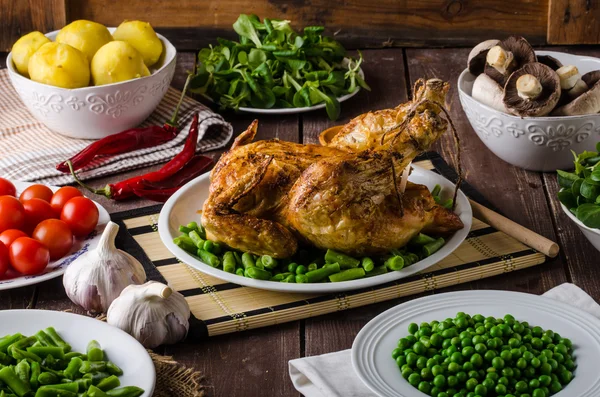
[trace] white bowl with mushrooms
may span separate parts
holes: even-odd
[[[475,47],[469,57],[468,67],[460,75],[458,85],[461,104],[475,132],[491,151],[506,162],[529,170],[540,171],[554,171],[558,169],[569,169],[572,165],[571,149],[578,153],[587,150],[594,150],[600,130],[600,59],[550,51],[534,51],[523,38],[512,37],[503,41],[489,40]]]

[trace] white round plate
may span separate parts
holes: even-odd
[[[200,222],[200,216],[197,212],[208,197],[210,182],[208,172],[192,181],[179,190],[165,203],[159,217],[158,228],[161,240],[166,246],[178,259],[202,272],[229,282],[250,287],[276,291],[308,293],[327,293],[345,291],[373,286],[400,279],[422,271],[437,263],[454,251],[465,239],[469,233],[472,221],[472,210],[466,197],[460,190],[457,199],[456,211],[464,224],[464,228],[455,233],[437,253],[399,271],[391,272],[378,276],[344,282],[332,283],[310,283],[300,284],[257,280],[233,274],[214,268],[180,248],[172,240],[181,234],[178,230],[179,226],[187,224],[192,221]],[[431,190],[437,184],[441,185],[444,198],[451,197],[454,191],[454,185],[450,181],[435,173],[417,166],[413,166],[413,171],[408,179],[412,182],[425,185]]]
[[[61,337],[72,346],[72,351],[85,352],[88,343],[92,340],[98,341],[109,359],[122,369],[124,373],[119,379],[122,387],[127,386],[136,386],[142,388],[146,392],[140,397],[149,397],[153,395],[156,379],[155,369],[151,358],[145,348],[135,339],[123,331],[104,322],[90,317],[64,312],[40,310],[5,310],[0,312],[0,323],[2,327],[0,337],[10,334],[20,333],[26,336],[34,335],[37,331],[53,326]]]
[[[363,383],[373,391],[375,395],[383,397],[423,397],[428,396],[412,386],[403,378],[397,365],[391,354],[399,339],[406,336],[408,325],[413,322],[418,324],[425,321],[441,320],[454,317],[461,311],[472,315],[479,314],[486,316],[502,317],[506,314],[511,314],[519,321],[528,321],[530,325],[552,330],[573,341],[577,366],[588,370],[576,370],[574,380],[563,390],[553,396],[560,397],[596,397],[600,395],[600,378],[592,368],[596,368],[600,351],[600,319],[574,307],[558,301],[535,295],[504,291],[462,291],[449,293],[437,294],[410,301],[383,312],[372,320],[359,332],[352,346],[352,362],[354,369]]]
[[[0,291],[36,284],[51,279],[61,276],[65,271],[67,266],[84,253],[93,249],[97,246],[106,225],[110,220],[110,216],[106,209],[99,204],[94,202],[99,211],[99,220],[95,230],[90,235],[83,239],[76,238],[72,249],[69,255],[55,261],[51,261],[42,274],[30,276],[19,276],[15,271],[8,274],[9,277],[16,276],[8,279],[0,279]],[[24,189],[36,183],[23,182],[11,180],[17,190],[17,197]],[[48,186],[55,192],[60,187]]]

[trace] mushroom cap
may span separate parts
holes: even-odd
[[[484,72],[487,54],[490,49],[491,48],[500,43],[500,41],[496,39],[491,39],[482,42],[477,45],[473,48],[469,54],[468,59],[467,66],[470,73],[477,76]]]
[[[494,80],[487,75],[482,73],[474,80],[471,96],[477,101],[501,112],[508,113],[508,112],[503,102],[503,88]]]
[[[509,112],[522,117],[528,117],[543,116],[548,114],[553,110],[561,96],[560,80],[557,74],[549,67],[540,63],[533,62],[531,63],[526,63],[523,67],[512,73],[508,79],[504,89],[504,96],[503,101]],[[539,81],[542,87],[542,92],[536,99],[525,99],[519,96],[517,89],[517,80],[522,76],[527,74],[535,76]]]
[[[541,63],[553,69],[554,70],[556,70],[563,66],[562,62],[561,62],[557,59],[556,58],[549,55],[538,55],[537,58],[537,62]]]
[[[593,86],[599,81],[600,81],[600,70],[596,71],[592,71],[582,75],[581,79],[586,83],[588,87],[592,87]]]
[[[496,81],[499,85],[504,86],[510,74],[517,69],[528,63],[536,62],[536,57],[535,52],[526,39],[520,36],[511,36],[506,39],[501,41],[498,45],[506,51],[512,52],[514,59],[511,67],[505,75],[499,72],[493,67],[488,64],[485,65],[484,72]]]
[[[553,116],[568,116],[592,114],[600,113],[600,81],[596,81],[588,90],[567,104],[556,109],[552,113]],[[590,73],[600,73],[600,72],[590,72],[585,75],[591,82],[591,78],[595,75],[590,75]]]

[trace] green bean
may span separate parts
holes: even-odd
[[[137,397],[141,396],[144,392],[144,390],[134,386],[127,386],[125,387],[111,390],[106,393],[108,396],[115,397]]]
[[[421,233],[418,234],[418,235],[414,237],[410,240],[410,244],[422,246],[436,241],[435,239],[425,234]]]
[[[242,268],[237,268],[236,271],[236,275],[244,277],[244,269]]]
[[[189,234],[190,239],[192,240],[196,248],[201,249],[203,248],[205,244],[205,240],[202,239],[196,230],[192,230]]]
[[[42,372],[38,377],[38,382],[43,385],[54,384],[59,382],[59,378],[56,374],[49,372]]]
[[[441,204],[444,208],[448,209],[452,209],[454,202],[452,198],[449,199],[445,201],[445,202]]]
[[[64,359],[69,361],[73,358],[77,357],[85,361],[86,360],[88,359],[86,354],[84,354],[77,352],[72,352],[65,354],[65,355]]]
[[[37,340],[35,337],[31,336],[26,338],[21,339],[14,343],[9,346],[8,347],[7,351],[9,355],[13,355],[13,349],[25,349],[30,346],[34,344]]]
[[[74,380],[79,377],[80,377],[80,375],[79,371],[83,363],[82,359],[78,357],[73,357],[75,358],[72,358],[67,367],[64,371],[64,376],[69,379]]]
[[[196,246],[192,239],[187,235],[182,235],[180,236],[175,238],[173,241],[176,245],[185,251],[192,254],[196,254],[198,248]]]
[[[15,372],[19,378],[20,379],[25,383],[29,383],[30,381],[30,375],[31,369],[29,364],[27,360],[23,358],[15,367]]]
[[[236,262],[236,266],[240,266],[244,265],[242,263],[241,256],[237,251],[233,251],[233,254]]]
[[[9,335],[5,337],[0,340],[0,352],[7,353],[7,351],[8,347],[17,342],[20,340],[25,338],[22,334],[18,333],[13,335]]]
[[[210,240],[205,240],[207,241],[204,241],[203,247],[198,247],[204,250],[214,254],[214,242]]]
[[[104,391],[108,391],[109,390],[114,389],[120,386],[120,382],[117,376],[113,375],[112,375],[108,377],[99,382],[97,386],[100,389]]]
[[[106,364],[106,368],[108,373],[112,375],[120,376],[123,375],[123,370],[114,363],[110,361],[109,360]]]
[[[333,274],[328,277],[331,282],[340,282],[353,280],[365,277],[365,272],[362,267],[358,268],[359,267],[355,268],[344,270],[338,273]]]
[[[307,271],[307,270],[306,266],[302,265],[298,265],[296,269],[296,274],[298,275],[302,275],[306,273]]]
[[[272,276],[272,275],[269,271],[255,267],[252,267],[245,269],[245,276],[250,278],[262,280],[269,280]]]
[[[105,392],[93,385],[89,387],[88,391],[88,395],[91,397],[107,397],[107,395]]]
[[[36,391],[35,397],[77,397],[77,393],[66,390],[53,388],[43,389],[41,388]]]
[[[12,359],[10,356],[2,352],[0,352],[0,364],[7,365],[8,365],[11,363]]]
[[[313,263],[309,264],[307,268],[307,272],[313,271],[318,269],[318,265],[316,263]]]
[[[265,268],[261,257],[257,257],[255,261],[255,267],[265,270],[263,269]]]
[[[182,225],[180,226],[179,227],[179,232],[189,235],[190,232],[195,231],[195,229],[188,228],[187,226]]]
[[[62,339],[53,327],[48,327],[45,331],[55,344],[56,346],[61,347],[62,347],[65,353],[67,353],[71,351],[71,346]]]
[[[42,362],[42,359],[38,356],[36,354],[25,351],[20,349],[14,348],[13,347],[12,353],[13,357],[17,360],[21,360],[26,359],[33,361],[40,362]]]
[[[402,256],[392,256],[385,261],[385,264],[390,270],[395,271],[401,270],[404,266],[404,260]]]
[[[429,243],[423,246],[423,253],[424,257],[427,257],[433,254],[439,250],[445,243],[445,242],[444,238],[439,237],[441,238],[436,239],[435,242]]]
[[[377,267],[376,267],[372,270],[371,271],[366,273],[366,277],[369,277],[381,275],[387,273],[387,267],[386,265],[382,265]]]
[[[202,224],[197,224],[199,223],[193,221],[189,223],[185,226],[189,229],[196,230],[199,234],[201,238],[205,239],[206,237],[206,232]]]
[[[219,242],[213,242],[213,252],[214,254],[219,255],[222,253],[223,247]]]
[[[33,389],[37,389],[39,385],[38,378],[41,372],[41,367],[39,363],[37,362],[32,362],[30,368],[31,368],[31,372],[30,379],[29,381],[32,388]]]
[[[408,253],[407,255],[409,258],[411,262],[411,264],[413,264],[419,261],[419,256],[414,253],[410,252],[412,253]]]
[[[290,272],[295,274],[298,266],[298,264],[293,262],[287,266],[287,270]]]
[[[89,361],[103,361],[105,357],[104,352],[101,346],[97,341],[93,340],[88,343],[86,351],[87,351],[88,362]]]
[[[94,373],[87,373],[83,375],[83,378],[88,379],[90,379],[93,385],[97,385],[100,381],[112,375],[106,372],[96,372]]]
[[[64,359],[65,356],[64,351],[61,347],[54,347],[50,346],[36,347],[32,346],[32,347],[27,348],[27,352],[29,352],[37,355],[43,357],[50,355],[58,359]]]
[[[339,264],[335,263],[333,264],[327,264],[322,268],[311,271],[305,274],[308,283],[313,283],[318,282],[327,278],[331,275],[340,272],[340,268]]]
[[[278,263],[276,259],[268,255],[263,255],[261,258],[261,260],[266,269],[275,269],[278,265]]]
[[[308,279],[306,275],[304,274],[297,274],[295,277],[295,283],[308,283]]]
[[[374,263],[372,259],[368,257],[363,257],[365,258],[362,258],[361,264],[365,271],[368,272],[372,271],[375,268]]]
[[[22,397],[27,395],[31,390],[29,383],[24,382],[20,379],[12,368],[7,366],[0,370],[0,380],[10,388],[18,397]]]
[[[296,281],[296,276],[293,274],[291,274],[287,276],[282,282],[287,283],[295,283]]]
[[[441,191],[441,186],[438,184],[436,184],[432,190],[431,193],[432,196],[439,196],[439,195]]]
[[[84,374],[88,373],[92,373],[106,371],[106,362],[102,361],[83,361],[79,369],[79,372]],[[88,354],[89,358],[90,354]]]
[[[273,281],[280,282],[284,280],[287,276],[283,276],[285,275],[283,273],[279,273],[279,274],[272,275],[274,276],[270,278],[269,281]]]
[[[197,253],[201,260],[211,266],[215,268],[219,267],[221,263],[220,259],[217,256],[210,252],[203,249],[198,249]]]
[[[255,261],[251,253],[246,252],[244,253],[243,253],[241,258],[242,262],[242,266],[246,269],[250,268],[251,267],[255,267]]]
[[[226,251],[223,257],[223,270],[226,272],[230,273],[234,273],[236,268],[236,261],[233,252],[230,251]]]
[[[68,383],[64,383],[49,385],[45,385],[39,388],[42,389],[48,389],[65,390],[70,391],[76,393],[79,391],[79,384],[76,382],[66,382]]]
[[[30,347],[42,347],[43,345],[38,341],[37,341]]]
[[[91,379],[87,379],[82,378],[74,380],[78,385],[79,387],[79,392],[83,392],[87,390],[92,384],[92,383]]]
[[[326,262],[331,263],[338,263],[341,269],[345,269],[356,268],[360,264],[359,260],[339,252],[329,249],[328,249],[325,255]]]

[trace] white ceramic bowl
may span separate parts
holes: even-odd
[[[535,171],[552,171],[572,168],[572,150],[578,153],[587,150],[594,150],[600,134],[600,114],[556,117],[520,117],[507,114],[491,108],[479,102],[471,97],[472,88],[475,77],[465,69],[458,78],[458,87],[460,102],[473,128],[479,137],[492,152],[505,161],[516,166]],[[600,69],[600,59],[596,58],[549,51],[535,51],[539,55],[550,55],[558,59],[564,64],[577,66],[581,74]]]
[[[174,74],[176,63],[176,49],[166,38],[158,34],[163,44],[163,53],[157,64],[152,67],[150,76],[113,84],[72,89],[66,89],[38,83],[20,75],[13,64],[11,52],[7,58],[7,68],[13,86],[33,116],[53,131],[69,137],[84,139],[99,139],[137,126],[153,112],[167,91]],[[55,40],[58,30],[45,35],[52,40]],[[108,28],[111,33],[117,28]]]
[[[561,203],[561,208],[565,213],[578,227],[591,244],[600,252],[600,229],[595,229],[588,227],[581,222],[568,208]]]

